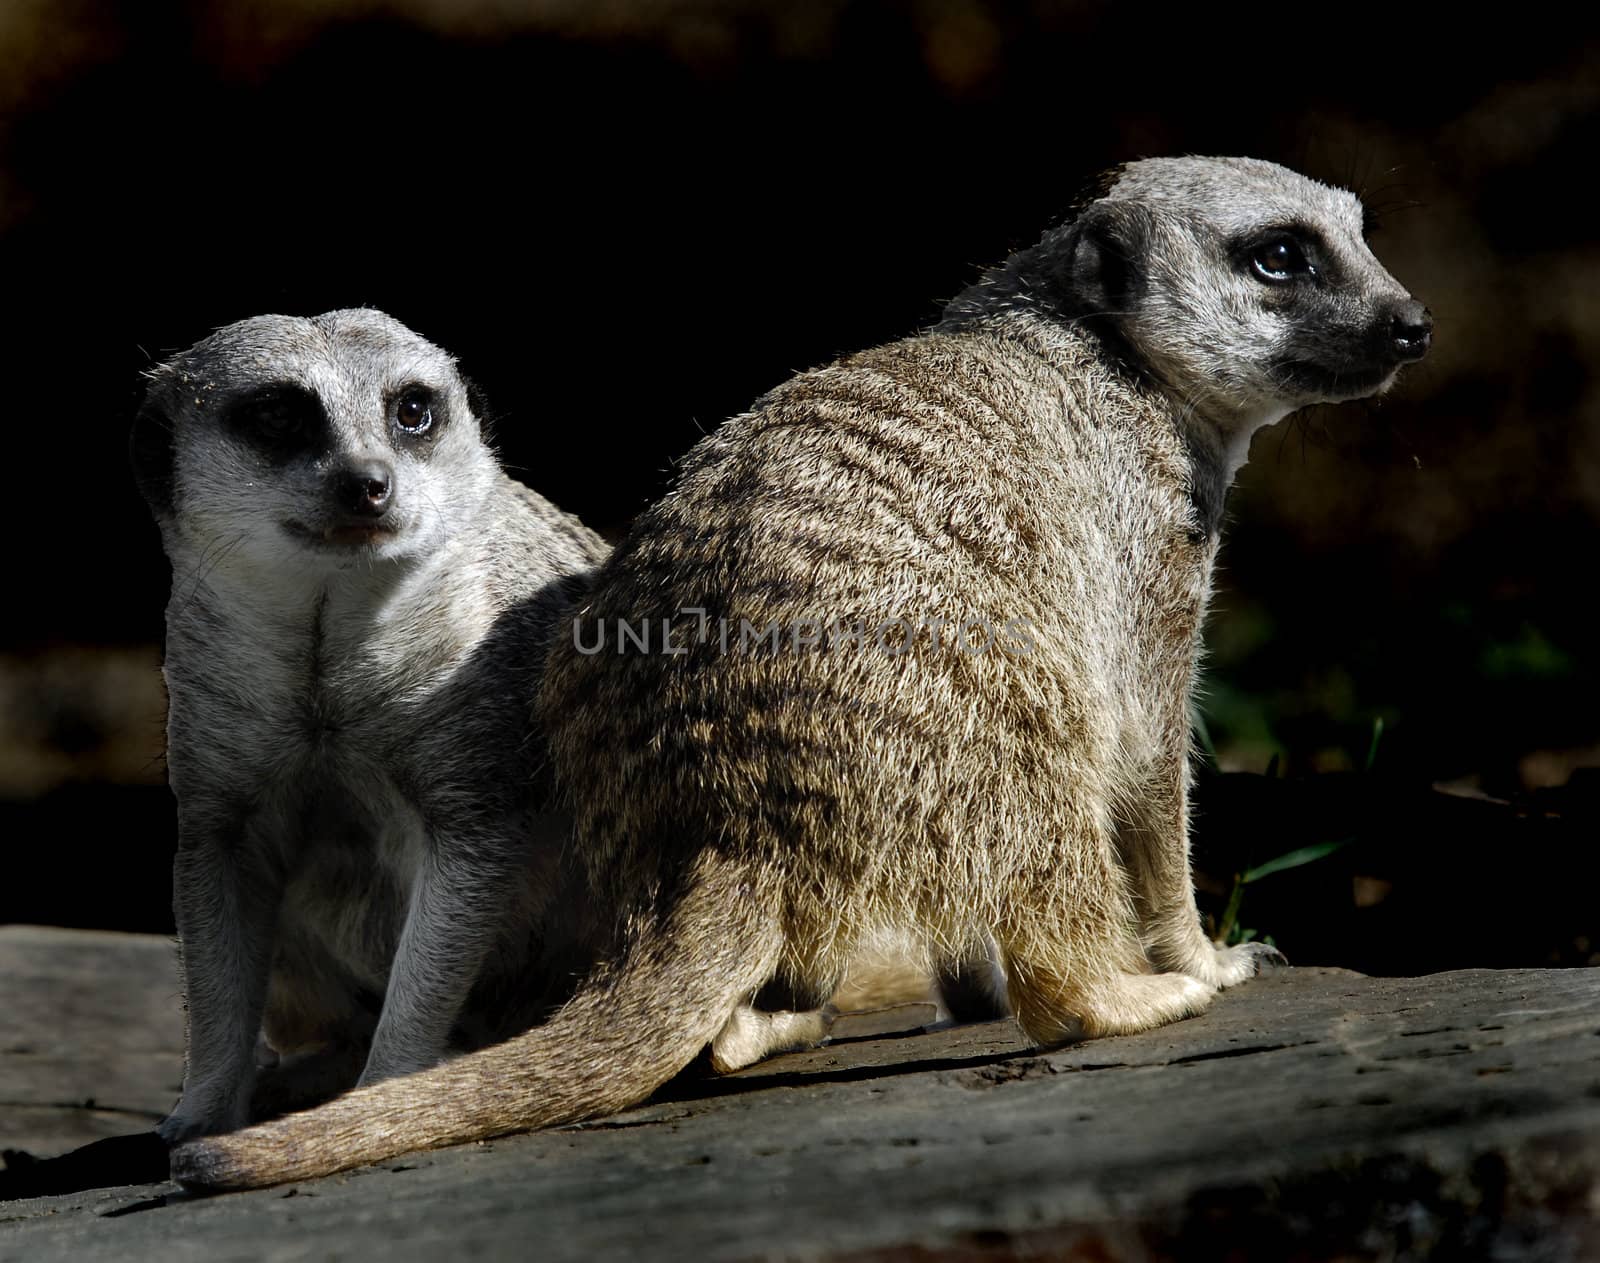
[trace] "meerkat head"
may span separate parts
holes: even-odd
[[[1377,260],[1364,240],[1364,211],[1357,197],[1269,162],[1242,158],[1182,157],[1135,161],[1110,174],[1099,197],[1034,247],[1013,257],[956,301],[949,313],[957,319],[1000,308],[1023,309],[1095,328],[1172,397],[1185,417],[1210,427],[1226,448],[1246,447],[1254,430],[1311,403],[1346,400],[1380,393],[1392,384],[1402,366],[1422,358],[1431,342],[1432,316]]]
[[[466,528],[495,475],[495,460],[484,442],[469,387],[448,355],[381,312],[354,308],[311,318],[260,316],[226,326],[151,373],[146,398],[134,427],[131,448],[136,479],[168,537],[193,548],[223,549],[240,564],[317,571],[421,558]]]

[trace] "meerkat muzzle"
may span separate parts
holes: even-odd
[[[1433,325],[1432,313],[1423,304],[1414,299],[1408,299],[1391,317],[1390,334],[1392,352],[1397,359],[1404,363],[1414,362],[1424,357],[1430,348]]]
[[[334,481],[333,493],[335,502],[342,511],[366,517],[379,517],[390,508],[394,497],[394,471],[386,462],[371,460],[350,466],[339,472]]]

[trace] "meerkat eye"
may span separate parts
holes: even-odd
[[[1276,237],[1256,247],[1251,256],[1251,264],[1258,278],[1274,284],[1290,281],[1296,276],[1313,274],[1314,270],[1299,244],[1289,237]]]
[[[396,406],[395,420],[398,427],[409,434],[419,435],[428,431],[433,423],[432,399],[428,392],[419,388],[411,388],[401,395]]]

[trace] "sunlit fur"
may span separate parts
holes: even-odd
[[[695,447],[669,493],[639,519],[578,611],[585,644],[604,627],[603,652],[586,655],[565,635],[554,640],[539,705],[592,887],[621,925],[618,944],[565,1008],[532,1032],[427,1073],[362,1089],[319,1110],[176,1151],[174,1171],[196,1186],[237,1187],[300,1178],[402,1152],[608,1112],[639,1100],[686,1063],[771,979],[814,999],[834,988],[859,944],[897,935],[936,964],[997,949],[1017,1019],[1039,1043],[1140,1030],[1201,1011],[1218,989],[1251,976],[1270,950],[1209,943],[1196,914],[1188,858],[1189,706],[1226,484],[1254,426],[1310,401],[1257,361],[1308,344],[1366,374],[1402,289],[1353,244],[1360,214],[1354,200],[1273,165],[1238,160],[1184,159],[1134,163],[1076,217],[963,293],[936,330],[794,377]],[[964,653],[922,631],[905,653],[846,648],[735,652],[691,638],[683,655],[627,649],[616,627],[685,610],[786,628],[798,620],[1028,620],[1033,652]],[[1268,289],[1246,276],[1223,243],[1286,212],[1313,225],[1353,261],[1332,296]],[[1353,334],[1322,327],[1328,312],[1354,314]]]

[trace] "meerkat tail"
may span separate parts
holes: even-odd
[[[623,952],[599,968],[548,1022],[506,1042],[423,1071],[352,1091],[320,1108],[175,1147],[171,1161],[173,1178],[192,1190],[240,1190],[317,1177],[417,1150],[436,1148],[608,1114],[637,1103],[690,1063],[722,1028],[737,1005],[774,972],[782,945],[777,915],[757,902],[754,885],[732,864],[700,864],[688,891],[663,918],[636,917]]]

